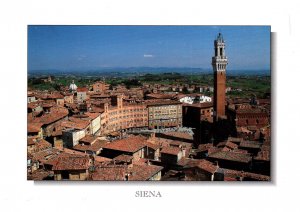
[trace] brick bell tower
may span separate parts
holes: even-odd
[[[226,79],[226,67],[228,63],[227,61],[227,57],[225,55],[225,42],[221,33],[219,33],[215,41],[214,42],[214,51],[215,49],[214,57],[212,57],[212,63],[214,74],[214,121],[217,121],[220,117],[224,117],[225,115],[225,101]]]

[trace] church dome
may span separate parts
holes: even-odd
[[[76,91],[77,90],[77,86],[75,84],[73,80],[69,87],[69,90],[72,91]]]

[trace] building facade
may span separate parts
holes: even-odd
[[[181,127],[182,125],[182,105],[180,102],[172,101],[159,101],[161,102],[157,102],[149,103],[147,107],[148,107],[148,125],[149,129],[156,129],[168,127]]]

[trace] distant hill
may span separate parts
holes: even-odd
[[[162,73],[171,73],[173,72],[187,74],[213,74],[212,68],[204,68],[182,67],[109,67],[105,68],[98,68],[70,70],[60,70],[56,69],[40,70],[29,70],[28,73],[31,77],[36,75],[40,76],[47,75],[73,75],[77,76],[79,75],[102,76],[110,76],[122,74],[127,75],[136,74],[157,73],[155,74]],[[270,70],[227,70],[227,74],[230,75],[270,75]]]

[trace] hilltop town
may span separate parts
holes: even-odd
[[[27,180],[88,180],[111,181],[146,181],[151,180],[174,181],[271,181],[270,165],[271,143],[271,128],[270,124],[271,108],[270,89],[260,90],[261,95],[244,95],[244,89],[229,87],[226,77],[227,58],[225,54],[225,43],[220,33],[214,43],[215,52],[212,63],[214,69],[213,86],[203,86],[195,84],[182,85],[175,79],[167,79],[172,82],[167,84],[156,80],[152,82],[130,81],[134,86],[119,82],[110,83],[103,80],[80,82],[80,84],[70,79],[67,86],[61,84],[57,90],[50,90],[45,87],[38,88],[29,86],[27,94]],[[56,79],[50,76],[38,79],[47,85],[54,84]]]

